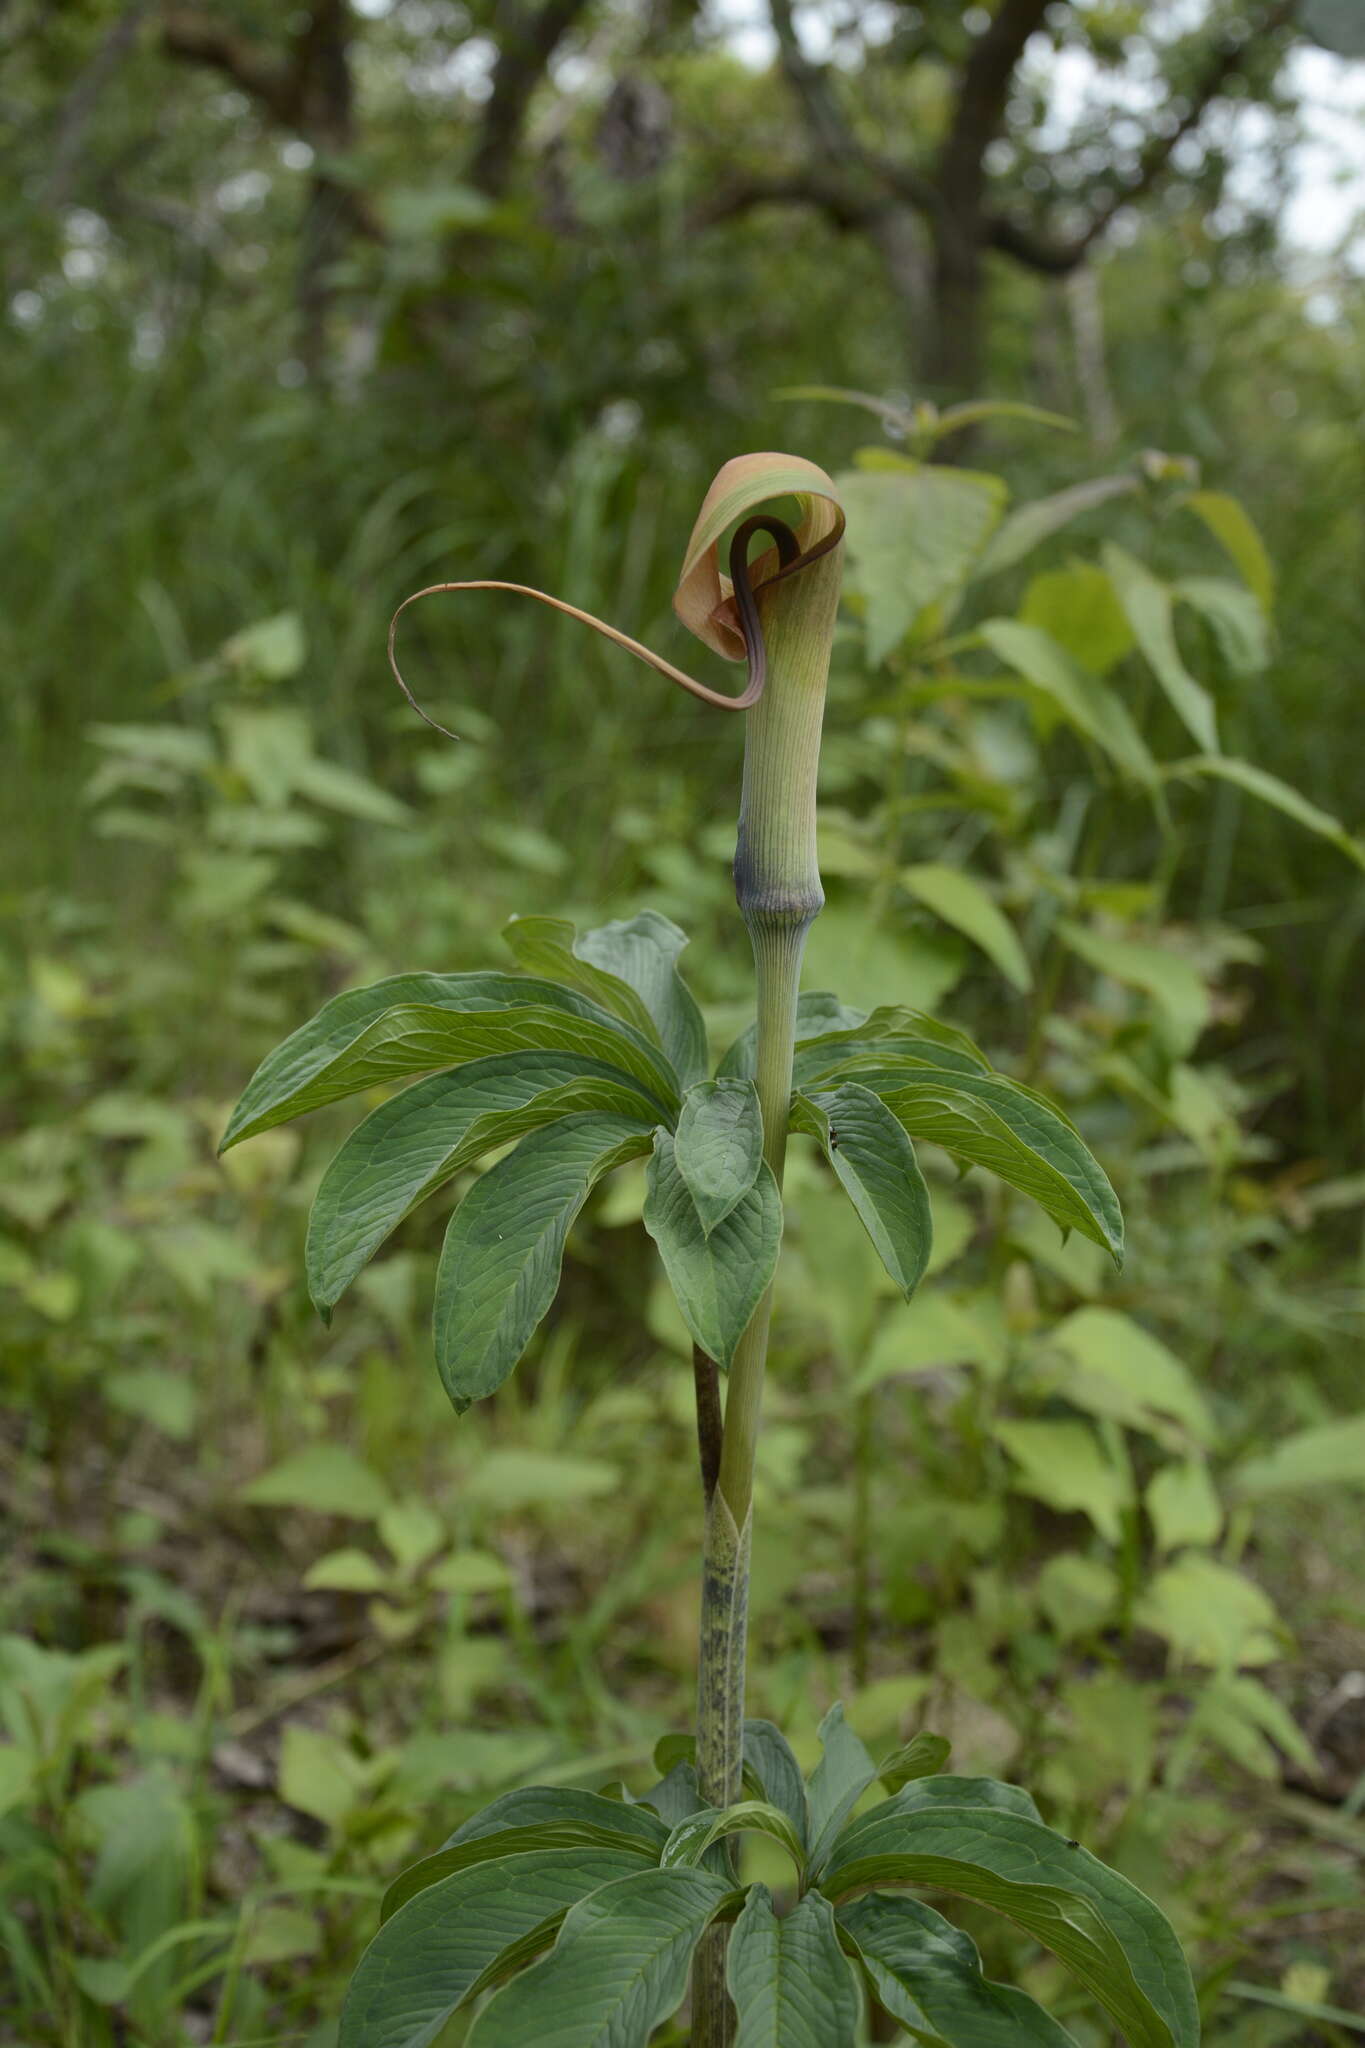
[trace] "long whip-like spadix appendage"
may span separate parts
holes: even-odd
[[[402,673],[396,657],[397,629],[404,612],[422,599],[441,593],[494,590],[528,597],[585,624],[703,702],[726,711],[746,711],[760,699],[767,680],[767,653],[757,593],[800,572],[840,545],[844,522],[824,473],[794,458],[756,456],[735,459],[720,472],[698,519],[675,598],[675,608],[690,629],[726,658],[745,660],[749,671],[744,689],[733,696],[706,685],[621,630],[577,606],[532,586],[496,579],[445,581],[414,591],[395,611],[389,626],[388,657],[392,673],[409,704],[425,722],[452,739],[459,738],[423,709]],[[748,509],[756,498],[792,494],[820,503],[824,516],[806,516],[799,534],[783,520],[759,511],[742,519],[729,544],[729,585],[716,571],[717,511]],[[750,542],[761,532],[774,546],[751,564],[748,557]]]

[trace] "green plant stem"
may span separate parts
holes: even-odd
[[[839,595],[840,549],[784,582],[769,584],[758,595],[768,655],[767,689],[747,715],[744,775],[735,870],[737,900],[753,945],[756,979],[756,1086],[763,1117],[765,1159],[781,1187],[785,1160],[801,965],[807,932],[823,903],[816,849],[816,781],[830,645]],[[704,1545],[696,1765],[702,1797],[717,1808],[733,1804],[741,1796],[748,1592],[754,1470],[773,1295],[768,1289],[741,1340],[729,1372],[718,1476],[708,1504]],[[717,1927],[700,1944],[693,1975],[693,2048],[726,2048],[733,2037],[733,2014],[725,1988],[726,1927]]]
[[[858,1396],[855,1413],[854,1469],[852,1670],[855,1686],[861,1689],[868,1683],[871,1622],[871,1484],[873,1449],[873,1393],[869,1390]]]

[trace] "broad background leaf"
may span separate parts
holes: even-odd
[[[963,870],[935,863],[922,863],[903,868],[900,879],[921,902],[978,946],[1016,989],[1025,993],[1032,987],[1032,971],[1016,932],[982,884]]]
[[[1216,754],[1220,751],[1212,696],[1187,672],[1175,634],[1173,593],[1140,562],[1115,544],[1107,544],[1101,553],[1104,567],[1111,579],[1140,648],[1177,715],[1205,754]]]
[[[1000,479],[963,470],[918,464],[877,450],[878,466],[842,475],[838,481],[848,517],[847,543],[856,583],[865,601],[868,662],[876,666],[898,644],[928,607],[953,597],[965,582],[973,562],[999,521],[1006,497]]]
[[[1037,626],[1010,619],[991,619],[978,628],[983,641],[1002,663],[1016,671],[1045,702],[1051,714],[1059,714],[1068,724],[1098,745],[1120,770],[1134,781],[1154,786],[1158,773],[1156,764],[1122,699],[1098,676],[1091,674],[1070,652]]]

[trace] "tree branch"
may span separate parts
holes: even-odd
[[[782,68],[802,111],[813,148],[822,166],[836,164],[844,166],[843,188],[848,197],[831,205],[835,182],[825,168],[783,181],[790,189],[777,203],[806,203],[820,206],[841,226],[855,226],[880,217],[890,194],[919,211],[927,212],[933,203],[932,185],[915,168],[873,152],[861,141],[840,106],[826,67],[811,63],[800,44],[790,0],[768,0]],[[855,198],[850,173],[868,188],[863,195]]]
[[[513,0],[500,0],[497,9],[498,52],[492,75],[492,88],[470,167],[470,182],[488,197],[500,197],[508,186],[532,97],[557,49],[585,9],[588,0],[544,0],[539,9],[529,14]]]
[[[1231,79],[1242,71],[1258,40],[1289,26],[1297,12],[1297,0],[1277,0],[1255,28],[1239,37],[1223,36],[1212,46],[1207,63],[1190,93],[1179,96],[1186,104],[1179,118],[1147,139],[1131,177],[1119,183],[1095,209],[1081,230],[1064,241],[1051,240],[1009,217],[998,214],[987,219],[987,236],[990,246],[1043,274],[1061,276],[1073,272],[1122,211],[1144,198],[1163,176],[1179,143],[1198,128],[1212,103],[1222,94]]]
[[[1082,260],[1089,242],[1079,247],[1071,241],[1052,240],[1009,215],[989,214],[985,221],[986,239],[989,247],[1044,275],[1065,276]]]
[[[143,20],[152,5],[152,0],[130,0],[108,31],[81,72],[61,111],[44,196],[50,205],[62,206],[70,189],[84,137],[105,88],[134,45]]]
[[[842,181],[816,168],[799,173],[755,176],[734,182],[694,214],[692,223],[698,230],[721,224],[764,206],[806,207],[823,213],[837,229],[847,232],[867,228],[887,203],[860,195]]]
[[[825,67],[813,64],[804,53],[795,24],[791,0],[770,0],[770,13],[778,45],[781,66],[801,108],[813,143],[823,160],[856,164],[863,160],[864,153],[834,94]]]
[[[221,73],[263,108],[279,126],[295,127],[299,111],[296,67],[271,56],[253,39],[238,35],[215,17],[193,8],[169,7],[163,17],[162,42],[167,54],[181,61],[202,64]]]
[[[1213,46],[1207,65],[1188,98],[1184,114],[1164,132],[1151,136],[1141,152],[1135,174],[1101,205],[1073,245],[1077,262],[1106,230],[1120,211],[1144,197],[1165,171],[1178,144],[1199,126],[1211,103],[1220,96],[1230,79],[1241,72],[1257,41],[1290,24],[1297,10],[1297,0],[1278,0],[1256,27],[1239,38],[1223,37]]]
[[[938,179],[941,193],[950,205],[976,207],[984,185],[984,151],[1001,129],[1013,77],[1029,40],[1042,25],[1050,0],[1002,0],[988,27],[974,42],[964,69],[946,139],[940,153]]]

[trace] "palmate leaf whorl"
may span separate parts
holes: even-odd
[[[822,1760],[805,1784],[788,1745],[770,1722],[745,1724],[746,1800],[722,1813],[701,1806],[684,1741],[660,1745],[666,1776],[638,1802],[546,1786],[503,1796],[399,1881],[386,1901],[384,1923],[358,1967],[342,2018],[338,2048],[427,2048],[454,2012],[476,2005],[470,2048],[517,2048],[551,2037],[559,2048],[642,2048],[683,2003],[691,1960],[708,1927],[730,1923],[727,1984],[736,2012],[736,2048],[854,2048],[862,2004],[872,1999],[911,2036],[958,2048],[1067,2048],[1072,2037],[1027,1994],[986,1979],[972,1939],[910,1891],[926,1885],[999,1911],[1051,1950],[1135,2048],[1196,2048],[1200,2034],[1192,1984],[1174,1935],[1157,1908],[1129,1882],[1044,1824],[1026,1792],[995,1780],[937,1775],[948,1746],[927,1733],[877,1766],[836,1707],[821,1725]],[[766,1886],[736,1884],[722,1844],[748,1831],[777,1841],[790,1859],[796,1896],[779,1913]]]

